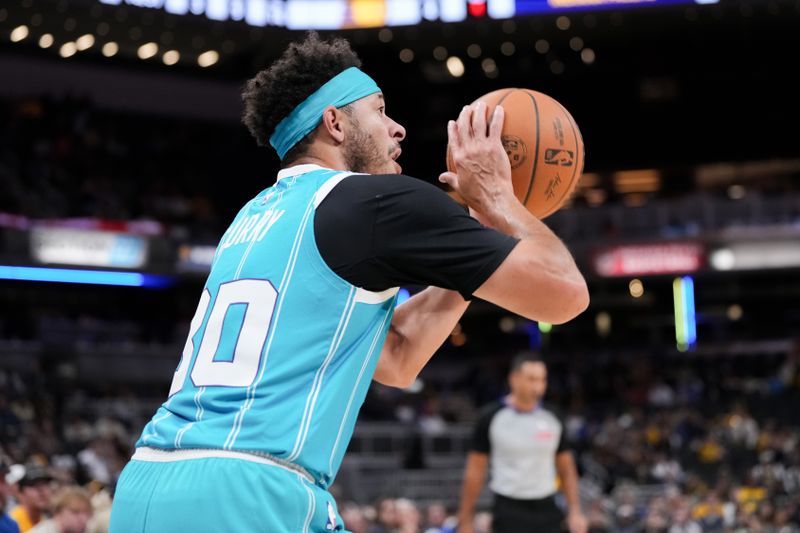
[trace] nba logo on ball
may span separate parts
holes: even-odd
[[[515,195],[528,210],[539,218],[547,217],[561,208],[568,200],[577,186],[584,168],[584,146],[582,137],[573,117],[561,103],[546,94],[528,89],[511,87],[495,90],[481,96],[477,99],[485,104],[489,124],[496,106],[502,107],[505,111],[501,135],[501,142],[510,162],[512,183]],[[446,162],[449,172],[458,172],[448,144]],[[450,195],[464,203],[456,193]]]
[[[547,164],[563,166],[572,166],[574,162],[574,155],[572,151],[560,149],[546,149],[544,162]]]

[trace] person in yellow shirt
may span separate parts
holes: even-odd
[[[42,467],[36,465],[27,467],[23,476],[17,483],[18,487],[18,498],[19,504],[10,511],[9,516],[18,524],[21,533],[25,533],[46,518],[46,514],[50,508],[52,496],[51,487],[52,476]]]

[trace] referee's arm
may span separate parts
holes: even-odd
[[[572,452],[569,449],[558,452],[555,459],[556,470],[561,481],[561,487],[568,504],[568,513],[567,522],[569,527],[570,533],[585,533],[587,530],[587,521],[582,512],[579,496],[577,471]]]
[[[494,416],[502,406],[499,401],[483,408],[479,415],[473,431],[471,448],[467,458],[461,496],[460,506],[458,516],[458,533],[473,533],[473,526],[476,503],[481,493],[486,479],[491,450],[491,441],[489,427]]]
[[[489,458],[488,454],[473,451],[468,454],[463,483],[462,488],[461,501],[458,516],[458,533],[472,533],[475,510],[475,505],[483,488],[488,467]]]

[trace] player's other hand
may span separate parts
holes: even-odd
[[[481,101],[463,108],[457,120],[448,122],[448,141],[456,172],[446,172],[440,175],[439,180],[450,185],[474,211],[486,215],[501,209],[504,203],[515,199],[512,182],[510,162],[501,141],[501,133],[504,120],[504,111],[502,106],[496,106],[489,122],[487,123],[487,105]]]

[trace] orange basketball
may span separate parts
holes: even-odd
[[[511,164],[514,193],[529,211],[539,218],[543,218],[557,211],[572,194],[583,171],[584,159],[584,146],[581,134],[572,116],[558,101],[542,93],[531,90],[518,88],[505,88],[488,93],[477,100],[487,103],[489,118],[496,105],[501,105],[506,113],[502,133],[502,141]],[[455,173],[455,166],[448,146],[447,169]]]

